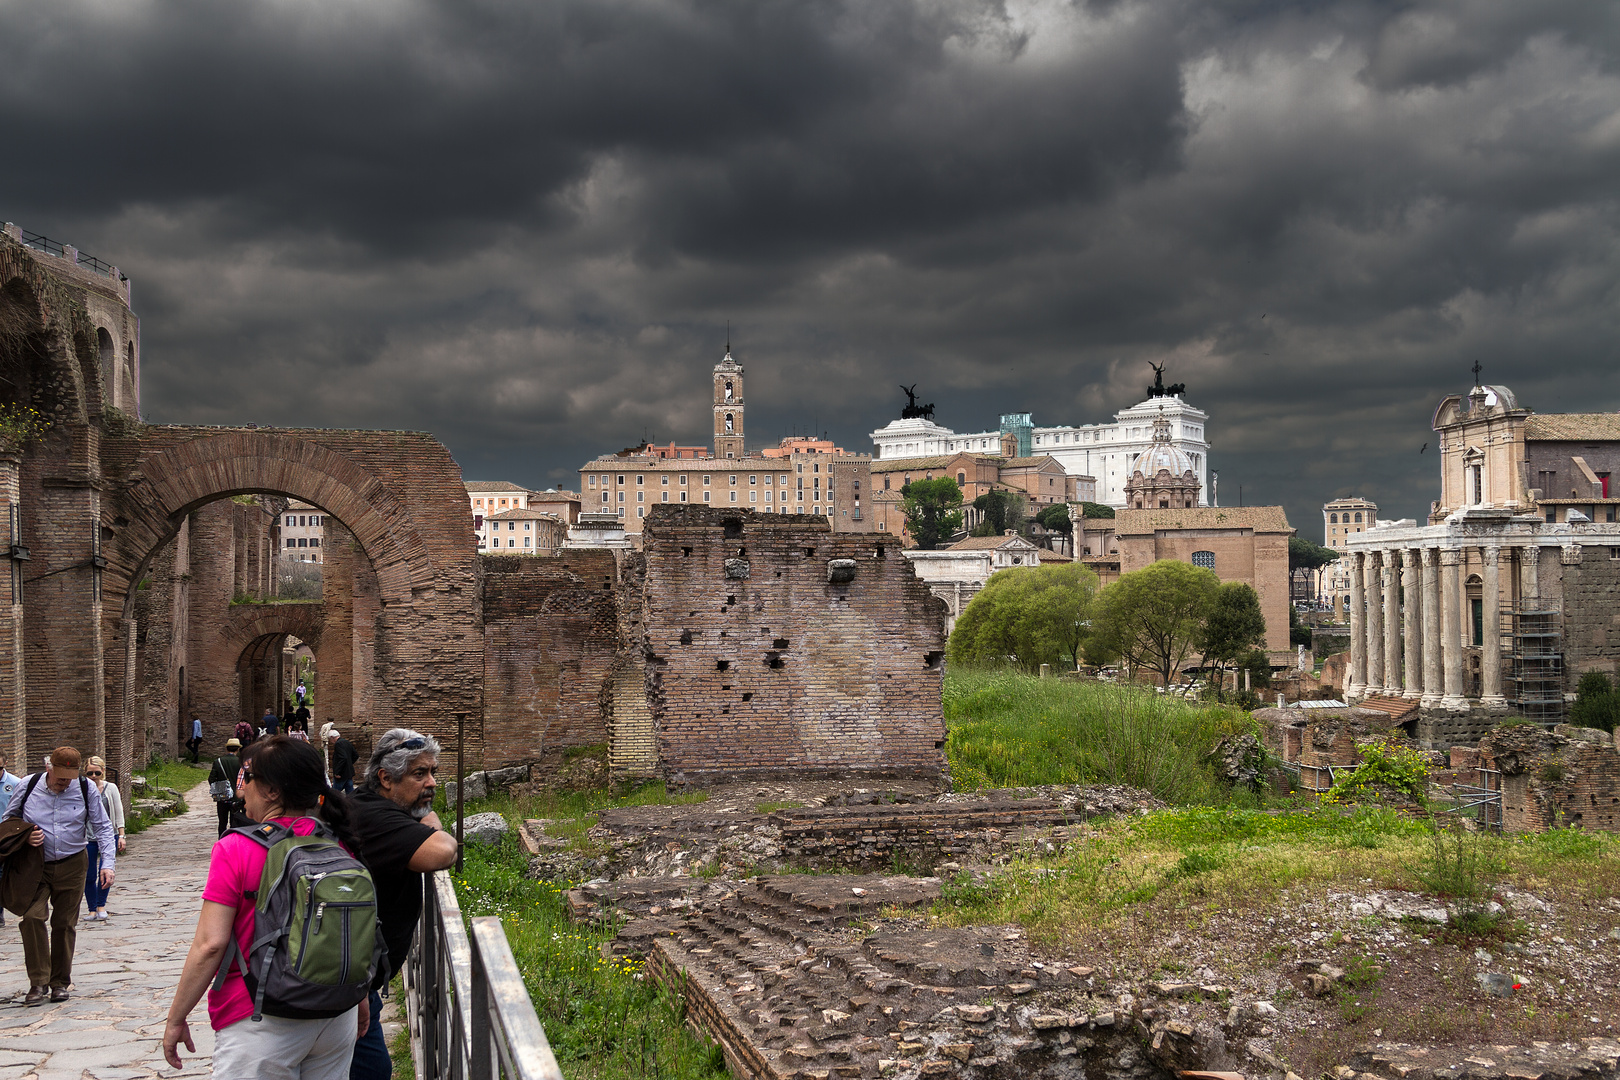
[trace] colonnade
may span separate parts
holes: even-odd
[[[1505,594],[1501,568],[1504,555],[1521,571],[1517,591],[1509,578],[1507,599],[1538,596],[1539,546],[1497,544],[1453,546],[1412,545],[1348,552],[1351,583],[1351,664],[1345,690],[1351,701],[1378,694],[1415,699],[1422,708],[1465,710],[1472,704],[1465,694],[1465,568],[1475,552],[1480,562],[1483,632],[1479,705],[1488,708],[1507,706],[1503,692],[1500,614]]]

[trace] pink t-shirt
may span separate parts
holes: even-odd
[[[268,854],[267,848],[244,836],[228,833],[213,846],[209,871],[202,899],[237,909],[232,932],[240,948],[245,954],[253,941],[256,903],[242,894],[258,889]],[[233,962],[224,986],[216,991],[210,982],[208,1005],[211,1027],[217,1031],[251,1016],[254,1008],[237,962]],[[272,818],[278,824],[291,824],[295,835],[307,835],[316,830],[314,818]]]

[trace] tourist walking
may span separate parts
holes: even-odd
[[[330,769],[332,777],[332,788],[350,794],[354,792],[355,767],[357,762],[358,754],[352,743],[341,735],[336,727],[328,725],[325,736],[330,750]]]
[[[113,826],[116,839],[116,855],[125,853],[125,818],[119,787],[107,782],[105,761],[99,756],[93,756],[88,759],[85,775],[97,789],[105,812]],[[103,865],[100,842],[92,838],[87,845],[87,872],[85,888],[86,903],[94,921],[107,921],[106,905],[111,886],[110,882],[104,886],[100,883],[100,870]]]
[[[0,749],[0,805],[9,807],[12,796],[19,786],[23,784],[22,778],[10,772],[7,757],[4,751]],[[5,925],[4,909],[0,907],[0,929]]]
[[[260,718],[260,734],[267,736],[273,736],[277,734],[279,719],[272,706],[267,706],[265,714]]]
[[[372,1026],[368,1001],[331,1017],[293,1018],[265,1013],[254,1022],[255,1003],[244,980],[240,960],[225,961],[233,939],[243,955],[253,954],[257,895],[270,851],[247,835],[232,831],[214,845],[195,934],[167,1016],[163,1039],[164,1057],[174,1069],[182,1068],[179,1046],[196,1053],[187,1017],[206,991],[210,1024],[215,1033],[212,1067],[214,1077],[236,1080],[339,1080],[347,1075],[356,1040]],[[310,745],[283,737],[261,740],[241,774],[241,790],[247,815],[253,822],[274,822],[298,836],[310,836],[323,825],[352,853],[349,800],[327,789],[320,756]]]
[[[88,780],[80,776],[81,756],[76,749],[64,745],[50,752],[48,769],[32,776],[16,790],[5,814],[33,825],[28,844],[42,848],[43,868],[31,901],[12,908],[20,913],[21,932],[30,986],[24,1003],[31,1006],[68,1000],[80,904],[87,874],[89,840],[97,841],[102,851],[98,883],[110,889],[115,877],[116,837],[101,801],[92,791]]]
[[[240,740],[233,737],[226,742],[226,754],[216,759],[208,777],[210,795],[215,802],[218,816],[218,835],[222,838],[229,827],[230,814],[237,797],[238,777],[241,767],[240,753],[243,748]]]
[[[362,788],[354,798],[353,823],[359,854],[370,869],[377,889],[379,921],[389,960],[388,972],[379,973],[373,984],[369,1003],[374,1016],[380,1008],[380,989],[404,963],[419,919],[423,895],[423,874],[454,866],[458,847],[454,837],[445,831],[432,808],[440,746],[433,738],[409,729],[391,729],[378,738],[362,778]],[[350,1072],[351,1080],[388,1080],[392,1064],[380,1029],[367,1033],[356,1046]]]
[[[238,742],[238,748],[245,747],[254,741],[257,736],[257,732],[253,724],[246,720],[240,720],[235,726],[234,735]]]
[[[201,720],[193,713],[191,724],[191,736],[187,741],[186,745],[192,755],[192,763],[196,765],[199,761],[200,749],[203,741]]]

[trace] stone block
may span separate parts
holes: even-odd
[[[463,820],[463,843],[495,844],[499,842],[509,827],[501,813],[487,812],[471,815]]]

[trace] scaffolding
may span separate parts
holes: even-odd
[[[1511,644],[1510,653],[1509,700],[1527,720],[1547,725],[1563,722],[1565,709],[1564,692],[1565,677],[1561,637],[1561,608],[1557,599],[1524,599],[1508,605],[1504,612]]]

